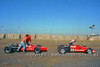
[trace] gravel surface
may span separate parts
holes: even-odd
[[[64,55],[60,55],[57,51],[57,46],[55,45],[56,46],[52,45],[45,45],[44,43],[44,42],[41,41],[41,44],[44,44],[44,45],[42,45],[48,49],[48,52],[44,52],[40,54],[36,54],[33,52],[25,52],[27,53],[20,52],[16,52],[8,54],[4,53],[4,47],[8,45],[9,42],[10,44],[10,40],[6,41],[8,40],[3,40],[5,41],[0,41],[0,67],[100,67],[100,49],[98,48],[99,49],[95,48],[96,52],[97,51],[96,53],[92,55],[88,55],[84,53],[67,53]],[[12,40],[14,44],[16,41]],[[55,44],[54,42],[53,44]]]

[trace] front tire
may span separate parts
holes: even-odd
[[[4,48],[4,52],[7,53],[7,54],[12,52],[12,48],[7,46],[7,47]]]
[[[89,47],[86,51],[87,54],[92,54],[92,49],[90,48]]]
[[[40,47],[36,47],[34,50],[35,53],[38,54],[42,51],[41,50]]]

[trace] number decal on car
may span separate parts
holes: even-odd
[[[72,49],[69,51],[74,52],[75,52],[75,49]]]

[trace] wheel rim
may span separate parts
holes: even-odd
[[[66,50],[62,49],[59,51],[63,54],[66,52],[64,51]]]
[[[35,50],[36,53],[39,53],[39,51]]]
[[[9,47],[8,49],[7,47],[5,51],[7,52],[5,53],[7,53],[11,52],[10,51]]]
[[[35,49],[35,53],[39,53],[41,51],[39,49]]]
[[[90,50],[88,50],[88,54],[91,54],[93,52]]]

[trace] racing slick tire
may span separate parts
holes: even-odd
[[[42,51],[41,50],[40,47],[36,47],[34,50],[35,53],[38,54]]]
[[[60,48],[59,53],[61,54],[65,54],[67,51],[65,47],[61,47],[63,48]]]
[[[4,48],[4,52],[7,53],[7,54],[12,52],[12,48],[7,46],[7,47]]]
[[[92,49],[90,48],[89,47],[86,51],[87,54],[92,54]]]

